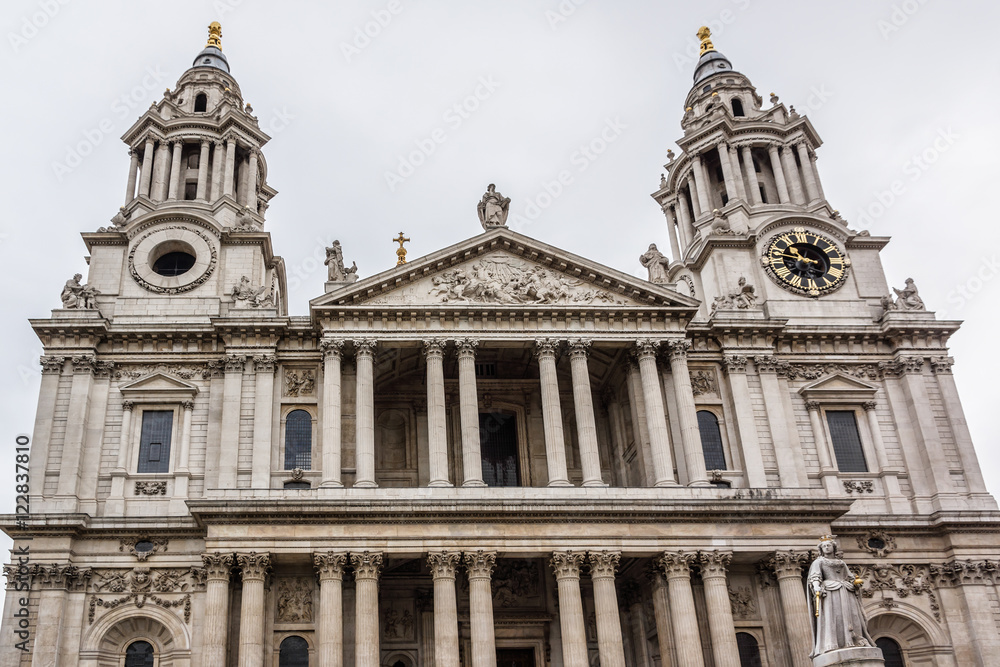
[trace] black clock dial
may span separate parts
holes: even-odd
[[[844,282],[850,262],[835,243],[827,237],[807,231],[803,228],[797,228],[789,232],[783,233],[774,238],[768,246],[762,261],[769,274],[785,288],[814,296],[838,288]]]

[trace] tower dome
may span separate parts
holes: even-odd
[[[711,31],[706,27],[701,27],[697,34],[701,40],[700,57],[694,73],[694,84],[696,85],[716,73],[733,71],[732,65],[728,58],[716,50],[711,40]]]
[[[228,61],[221,49],[221,41],[222,31],[221,24],[217,22],[212,22],[209,26],[209,39],[204,49],[197,55],[192,64],[192,67],[211,67],[223,70],[227,73],[230,73]]]

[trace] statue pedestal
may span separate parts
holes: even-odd
[[[813,658],[813,667],[884,667],[885,663],[881,649],[874,647],[852,647],[824,653]]]
[[[352,282],[348,281],[327,281],[324,285],[325,293],[330,293],[338,290],[353,284]]]

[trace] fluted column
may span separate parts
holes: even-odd
[[[374,355],[376,347],[376,340],[367,339],[354,341],[356,353],[356,474],[355,487],[376,487],[375,476],[374,419]]]
[[[809,167],[812,171],[817,192],[820,199],[825,199],[825,195],[821,179],[818,172],[817,161],[817,156],[815,150],[810,149],[808,153],[809,161]]]
[[[760,192],[759,182],[757,176],[752,154],[752,148],[749,144],[741,146],[744,166],[747,176],[749,187],[749,200],[754,205],[758,205],[763,203]]]
[[[688,474],[689,486],[707,486],[708,482],[697,419],[697,415],[687,362],[687,353],[691,346],[690,340],[679,340],[670,343],[670,358],[671,372],[678,409],[678,417]]]
[[[668,235],[672,254],[671,261],[679,261],[681,258],[681,252],[678,237],[677,223],[674,214],[673,205],[663,205],[662,210],[666,219]]]
[[[130,158],[130,162],[126,190],[126,194],[124,204],[127,205],[137,196],[135,191],[139,168],[139,162],[138,151],[131,147],[128,152]]]
[[[768,151],[776,187],[778,192],[779,200],[780,204],[786,204],[791,201],[788,188],[777,145],[772,144],[768,146]]]
[[[738,197],[738,193],[733,166],[730,161],[729,147],[724,141],[717,146],[718,155],[721,163],[726,191],[729,201],[735,201]]]
[[[218,485],[220,489],[236,488],[239,444],[239,428],[241,416],[242,386],[246,358],[242,355],[228,354],[224,361],[224,370],[223,401],[218,456]]]
[[[208,197],[209,155],[210,141],[207,139],[202,139],[200,143],[200,152],[198,166],[198,175],[196,197],[198,201],[207,201]]]
[[[743,175],[743,171],[745,167],[741,167],[739,152],[738,148],[734,145],[730,145],[728,150],[731,164],[733,169],[737,195],[741,200],[749,202],[746,189],[746,186]]]
[[[642,383],[643,394],[655,481],[655,486],[674,486],[678,483],[674,480],[672,452],[656,358],[659,342],[650,340],[639,340],[636,344],[636,351]]]
[[[242,594],[239,643],[239,667],[264,667],[264,584],[270,570],[270,554],[251,552],[237,555],[237,560],[241,569],[242,579]]]
[[[801,172],[803,174],[808,203],[821,198],[819,194],[815,173],[812,168],[809,154],[810,152],[808,147],[804,141],[800,141],[795,144],[801,166]]]
[[[732,559],[732,554],[727,552],[711,551],[699,553],[700,569],[704,587],[712,647],[716,667],[740,667],[739,653],[734,628],[731,604],[728,592],[727,575],[727,567]]]
[[[270,488],[272,461],[272,425],[274,389],[276,366],[276,357],[272,354],[260,354],[253,358],[255,376],[253,434],[252,471],[251,488],[263,489]],[[285,467],[282,459],[279,469]]]
[[[745,477],[747,486],[751,488],[767,488],[768,484],[757,431],[756,416],[750,393],[746,369],[748,359],[742,355],[725,354],[723,367],[729,382],[741,447]]]
[[[233,565],[233,555],[217,553],[211,554],[202,554],[202,560],[205,566],[206,580],[205,611],[204,610],[202,649],[203,660],[205,665],[227,665],[226,654],[229,620],[228,615],[231,566]]]
[[[184,144],[183,140],[175,139],[170,142],[172,149],[172,158],[169,176],[169,188],[168,199],[173,200],[180,198],[179,193],[181,178],[181,169],[182,153]]]
[[[463,469],[463,486],[481,487],[486,486],[482,476],[482,463],[477,390],[475,372],[475,356],[478,341],[471,339],[456,340],[458,361],[459,381],[460,417],[462,439]]]
[[[766,563],[775,572],[778,582],[785,626],[789,644],[789,652],[793,667],[811,667],[812,662],[809,656],[812,651],[811,625],[808,606],[802,582],[802,572],[804,564],[808,562],[808,552],[776,552]]]
[[[586,555],[582,552],[556,552],[551,557],[550,564],[554,571],[557,582],[558,592],[559,616],[562,643],[563,663],[564,667],[589,667],[585,623],[580,584],[580,567]]]
[[[449,475],[446,418],[446,406],[443,364],[445,341],[441,339],[424,340],[424,354],[426,362],[427,384],[428,445],[429,453],[429,470],[430,476],[429,487],[450,487]]]
[[[597,430],[588,365],[589,351],[592,341],[583,339],[570,340],[569,351],[574,397],[574,404],[583,478],[582,486],[607,486],[603,481],[597,439]]]
[[[153,165],[153,161],[155,150],[155,141],[153,136],[148,135],[145,141],[138,196],[142,196],[151,197],[151,190]]]
[[[461,559],[461,554],[457,552],[428,553],[428,565],[433,576],[434,594],[433,610],[434,618],[434,667],[459,667],[459,643],[456,586],[456,568]]]
[[[319,667],[343,667],[343,595],[342,587],[344,568],[348,556],[344,553],[329,552],[324,554],[314,554],[314,563],[320,583],[320,600],[318,621],[316,625],[317,635],[317,655]]]
[[[251,147],[249,159],[249,171],[247,179],[247,189],[245,206],[247,206],[253,213],[257,213],[257,198],[258,176],[258,170],[259,150]]]
[[[167,140],[160,140],[157,145],[154,157],[153,178],[151,199],[156,202],[161,202],[165,200],[167,195],[168,189],[167,184],[170,159],[170,152]]]
[[[224,141],[218,140],[213,142],[212,163],[211,191],[208,195],[209,201],[214,201],[220,198],[222,194],[223,180],[223,176],[226,158],[225,153]]]
[[[665,577],[662,572],[652,567],[649,576],[652,592],[654,614],[661,667],[670,667],[674,664],[673,657],[673,642],[671,641],[672,633],[670,626],[670,607],[668,585]]]
[[[705,211],[702,209],[701,200],[697,179],[694,178],[695,170],[693,167],[687,179],[688,190],[690,198],[694,220],[699,219]],[[692,223],[692,232],[694,231]],[[693,239],[693,232],[691,238]]]
[[[380,663],[378,588],[379,575],[381,571],[383,558],[382,553],[371,553],[366,551],[360,554],[351,554],[351,561],[354,569],[356,602],[355,623],[355,667],[379,667]]]
[[[572,486],[568,479],[563,426],[556,367],[556,355],[560,341],[553,339],[540,339],[535,342],[535,354],[538,360],[542,402],[544,432],[548,478],[548,486]]]
[[[235,174],[235,158],[237,142],[233,136],[225,137],[226,147],[225,164],[223,178],[223,188],[222,195],[234,196]]]
[[[621,558],[620,553],[602,552],[590,552],[588,557],[593,588],[598,639],[598,648],[601,667],[625,667],[624,650],[615,583],[615,575]]]
[[[324,359],[323,381],[322,436],[322,487],[342,487],[342,360],[343,340],[323,338],[319,346]]]
[[[694,235],[693,226],[689,210],[690,199],[687,193],[682,191],[678,193],[678,204],[677,211],[679,223],[678,228],[681,253],[678,257],[679,260],[683,260],[683,255],[691,242]]]
[[[492,601],[491,578],[496,559],[496,552],[479,551],[465,554],[464,559],[469,578],[470,617],[472,652],[471,667],[496,667],[496,651]]]
[[[807,204],[800,175],[800,171],[796,162],[791,146],[786,146],[781,149],[781,157],[786,177],[788,180],[792,201],[797,204]]]
[[[708,184],[700,155],[695,154],[691,156],[692,161],[698,200],[700,207],[699,216],[710,212],[713,208],[709,196]]]
[[[677,655],[685,667],[704,667],[704,661],[699,629],[690,577],[690,567],[696,558],[695,554],[682,552],[672,553],[667,552],[657,560],[668,582],[672,631]]]
[[[90,425],[90,404],[93,397],[94,380],[98,365],[96,356],[90,353],[71,357],[73,374],[67,411],[67,416],[64,435],[64,443],[57,488],[57,495],[61,497],[66,504],[62,510],[67,512],[66,507],[73,507],[71,511],[75,511],[80,480],[80,464]]]

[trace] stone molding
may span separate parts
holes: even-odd
[[[236,558],[241,571],[241,577],[244,582],[251,581],[265,581],[271,569],[271,561],[269,553],[264,553],[251,552],[247,553],[239,553]]]
[[[874,493],[874,482],[871,480],[843,480],[843,485],[846,493],[850,495],[856,493],[859,495]]]
[[[600,551],[602,552],[588,552],[588,563],[590,566],[590,573],[592,578],[607,578],[614,579],[618,569],[621,559],[621,554],[617,552]]]
[[[97,360],[95,355],[79,355],[71,357],[71,361],[74,374],[92,374],[96,372],[97,366]]]
[[[224,367],[226,373],[243,373],[247,357],[243,355],[233,354],[229,354],[224,359]]]
[[[787,376],[790,370],[790,366],[789,362],[783,361],[772,355],[756,355],[753,359],[758,374],[778,374]]]
[[[348,554],[344,552],[336,552],[331,551],[324,553],[316,553],[313,555],[314,567],[320,582],[331,580],[342,581],[345,567],[348,558]]]
[[[164,538],[140,537],[120,539],[119,552],[127,552],[141,562],[146,560],[149,556],[161,552],[167,551],[168,544],[168,540]],[[149,551],[136,551],[136,545],[140,542],[148,542],[153,545]]]
[[[953,357],[938,356],[940,357],[932,357],[930,360],[932,371],[935,375],[952,375],[952,367],[955,363]]]
[[[459,359],[464,358],[475,358],[476,353],[480,340],[468,338],[464,338],[462,339],[456,339],[455,344],[456,352]]]
[[[30,565],[24,565],[4,564],[3,569],[3,574],[7,579],[8,589],[16,581],[21,581],[25,576],[31,579],[31,588],[39,588],[43,590],[64,590],[72,592],[80,592],[86,589],[93,575],[93,570],[89,568],[82,568],[66,563],[42,564],[35,563]]]
[[[95,594],[90,597],[88,608],[88,623],[94,623],[97,608],[113,609],[129,603],[140,609],[150,602],[164,609],[183,609],[184,623],[190,623],[192,600],[191,590],[203,590],[207,577],[206,571],[199,567],[152,569],[145,567],[137,567],[130,570],[102,570],[94,573],[98,580],[93,583],[93,590]],[[109,593],[119,595],[113,599],[106,599],[99,597],[99,593]],[[167,599],[160,595],[180,595],[180,598]]]
[[[554,552],[550,559],[550,564],[558,581],[567,578],[576,579],[580,579],[580,567],[585,559],[585,552]]]
[[[276,359],[275,355],[267,354],[262,354],[260,355],[255,355],[252,360],[254,367],[254,371],[257,373],[274,373],[276,369]]]
[[[686,361],[689,352],[692,346],[691,341],[685,339],[685,340],[668,341],[669,351],[671,361],[677,360],[680,361]]]
[[[350,555],[351,563],[353,567],[355,580],[378,580],[383,566],[383,554],[379,552],[372,553],[372,552],[365,551],[361,553],[353,553]]]
[[[897,548],[895,538],[882,529],[872,529],[861,535],[856,537],[859,548],[871,553],[875,558],[885,558]],[[874,539],[883,542],[883,547],[873,547],[868,543]]]
[[[167,481],[136,481],[134,487],[134,496],[149,496],[166,495],[166,491]]]
[[[638,359],[641,360],[645,358],[654,357],[657,355],[661,342],[654,339],[638,339],[635,344],[635,352]]]
[[[873,401],[866,401],[862,403],[863,409],[867,412],[873,411],[877,409],[878,405],[877,401],[871,400]]]

